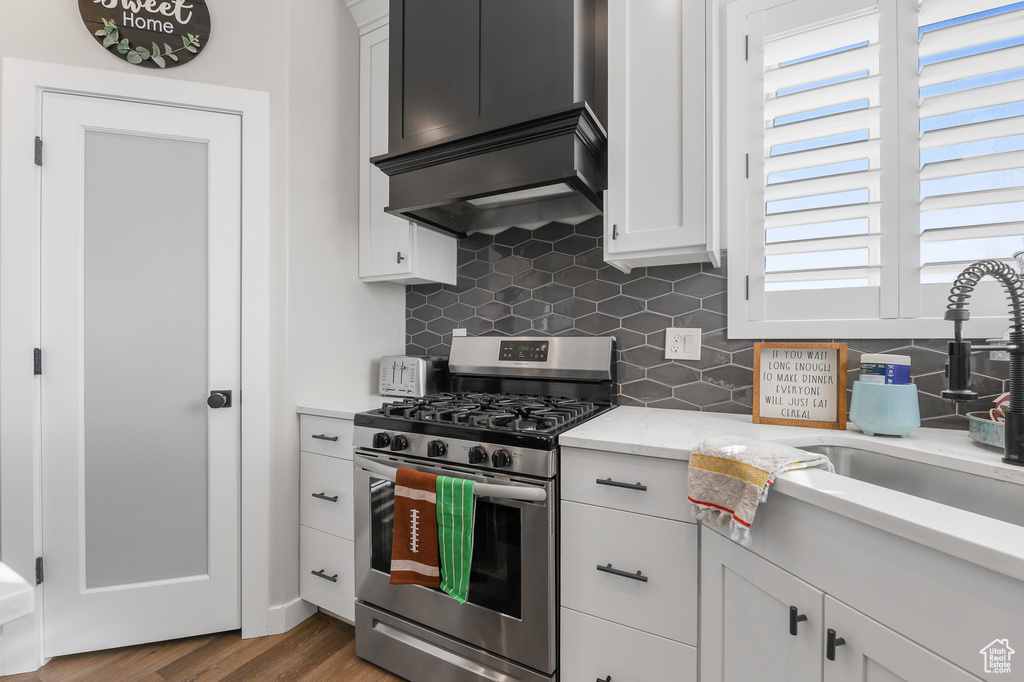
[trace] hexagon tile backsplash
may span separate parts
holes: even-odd
[[[554,222],[532,231],[514,227],[494,235],[475,233],[460,241],[458,252],[458,276],[456,285],[431,284],[407,286],[407,354],[448,355],[453,328],[465,328],[469,335],[614,335],[618,343],[619,404],[746,414],[752,414],[753,340],[729,340],[726,335],[726,263],[715,269],[709,263],[636,268],[628,275],[603,262],[601,217],[574,226]],[[992,400],[1005,390],[1008,363],[975,358],[971,386],[981,397],[978,402],[955,405],[938,397],[944,386],[945,340],[836,340],[848,344],[848,386],[857,378],[861,353],[897,353],[911,356],[912,378],[919,390],[923,426],[967,429],[966,412],[990,408]],[[668,327],[699,327],[703,330],[701,361],[664,360],[664,330]]]

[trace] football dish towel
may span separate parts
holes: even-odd
[[[438,528],[437,487],[441,477],[404,468],[399,468],[396,475],[394,509],[394,524],[390,578],[390,584],[414,584],[437,589],[441,585],[438,557]]]
[[[442,578],[440,588],[461,604],[467,601],[472,559],[475,509],[474,484],[472,480],[439,476],[437,480],[437,521],[439,541],[440,566]]]

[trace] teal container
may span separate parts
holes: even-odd
[[[850,420],[867,435],[883,434],[904,437],[920,426],[920,414],[917,389],[915,384],[890,384],[855,381],[853,385],[850,412]]]

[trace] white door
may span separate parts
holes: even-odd
[[[240,118],[234,115],[46,92],[42,101],[41,261],[41,382],[44,656],[52,656],[238,628],[240,624],[240,450]],[[206,403],[212,391],[231,391],[232,405],[214,409]]]

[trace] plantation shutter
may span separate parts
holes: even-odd
[[[896,224],[896,107],[886,103],[895,101],[895,42],[884,28],[895,24],[892,3],[854,2],[847,0],[798,0],[749,15],[748,95],[751,99],[747,214],[752,236],[749,265],[751,274],[750,320],[873,319],[896,316],[898,307],[895,296],[882,296],[883,290],[896,289],[897,232],[887,226]]]
[[[1024,249],[1024,2],[1008,3],[1004,0],[921,0],[918,16],[920,163],[920,287],[921,315],[939,315],[944,305],[944,292],[964,266],[979,259],[994,258],[1012,263],[1011,254]],[[992,296],[975,295],[971,303],[971,314],[1004,314],[1005,305],[994,284],[987,284]]]

